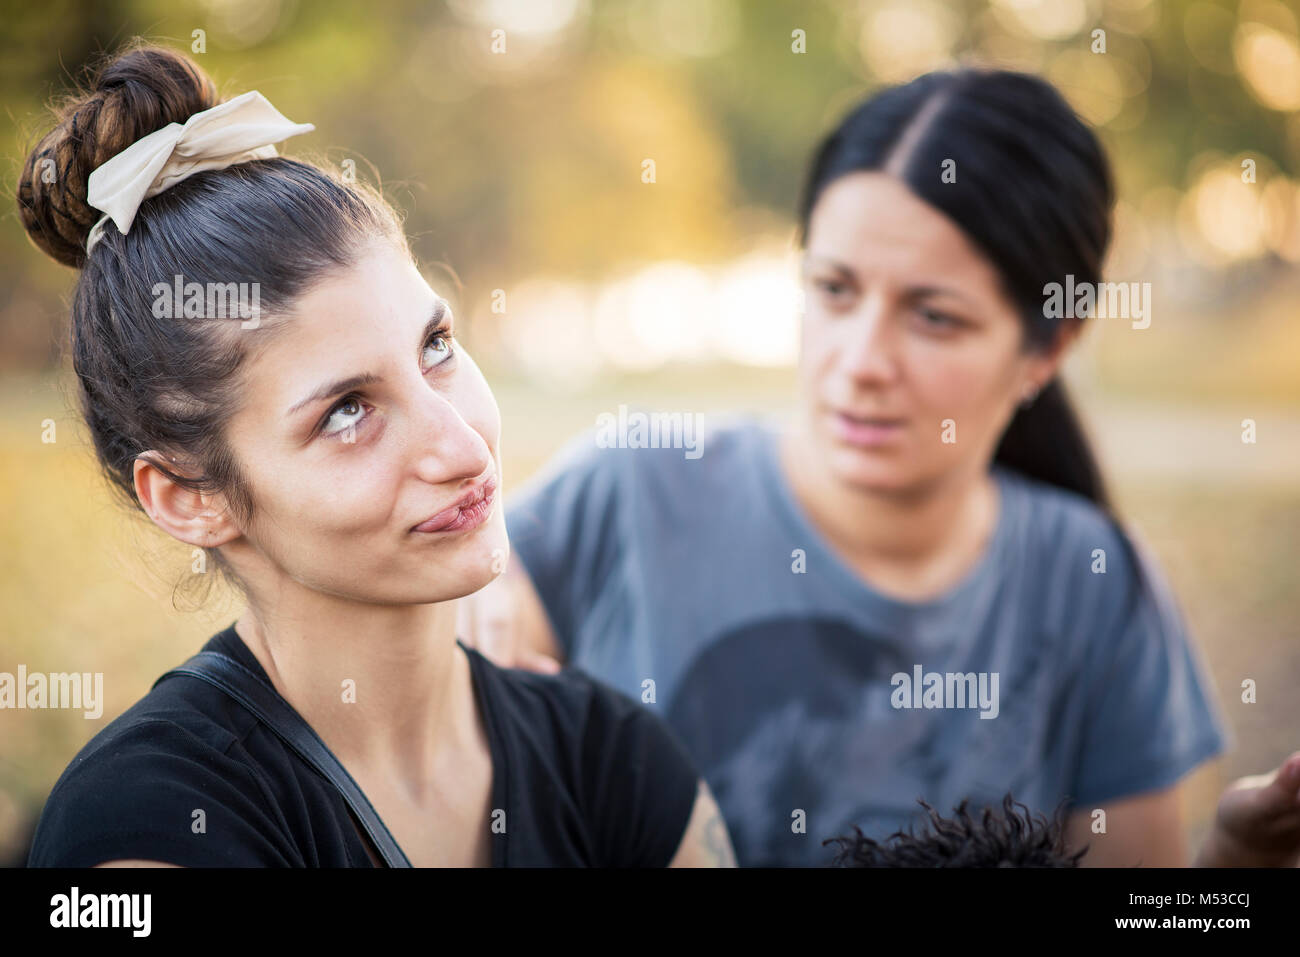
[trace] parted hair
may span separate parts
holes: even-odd
[[[1058,334],[1063,321],[1044,315],[1043,287],[1072,275],[1080,282],[1099,283],[1111,237],[1115,187],[1110,163],[1099,140],[1054,87],[1038,76],[1008,70],[967,67],[924,74],[905,84],[884,88],[857,104],[819,144],[807,171],[798,209],[800,238],[806,243],[814,207],[826,188],[840,177],[853,172],[892,169],[915,195],[949,218],[993,263],[1012,302],[1017,305],[1027,349],[1046,349]],[[1054,376],[1031,404],[1017,408],[996,449],[995,460],[1041,481],[1075,492],[1114,514],[1100,466],[1059,375]],[[949,182],[939,174],[948,162],[960,162],[960,174]]]

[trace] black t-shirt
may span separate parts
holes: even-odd
[[[148,859],[192,867],[266,866],[373,867],[344,799],[331,784],[284,745],[279,737],[223,692],[194,677],[174,676],[162,682],[90,740],[58,779],[40,817],[29,860],[31,866],[85,867],[116,859]],[[493,769],[492,808],[505,810],[503,833],[492,833],[492,866],[664,866],[670,862],[682,838],[694,804],[699,776],[675,734],[645,706],[571,667],[554,676],[502,668],[457,641],[469,658],[478,705],[488,731]],[[230,655],[266,680],[266,673],[231,625],[203,646]]]

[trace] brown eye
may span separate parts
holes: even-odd
[[[364,406],[357,396],[348,396],[338,403],[331,411],[325,422],[321,431],[321,435],[332,435],[340,433],[360,423],[365,417]]]

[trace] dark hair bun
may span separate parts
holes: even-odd
[[[102,214],[87,204],[87,181],[93,170],[141,138],[174,122],[184,123],[191,115],[219,104],[216,86],[192,60],[177,52],[157,46],[139,45],[102,62],[91,74],[87,91],[72,94],[56,109],[57,125],[41,139],[26,161],[18,184],[17,199],[21,221],[33,242],[58,262],[80,268],[86,261],[85,243],[92,227]]]

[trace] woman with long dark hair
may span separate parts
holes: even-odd
[[[797,416],[780,428],[745,420],[712,431],[698,459],[671,448],[627,450],[583,436],[515,501],[507,517],[514,550],[506,619],[485,600],[465,624],[485,652],[517,665],[546,668],[547,657],[572,663],[658,707],[683,740],[718,798],[742,864],[818,864],[829,859],[821,840],[855,826],[880,839],[918,819],[918,797],[945,810],[964,799],[996,806],[1007,791],[1032,808],[1069,807],[1067,836],[1089,864],[1177,864],[1185,859],[1177,786],[1187,772],[1223,751],[1229,738],[1185,624],[1159,570],[1118,520],[1058,372],[1083,323],[1046,307],[1051,283],[1099,284],[1111,230],[1112,174],[1098,141],[1048,82],[1013,72],[965,69],[928,75],[875,95],[852,111],[816,151],[800,205],[805,297]]]

